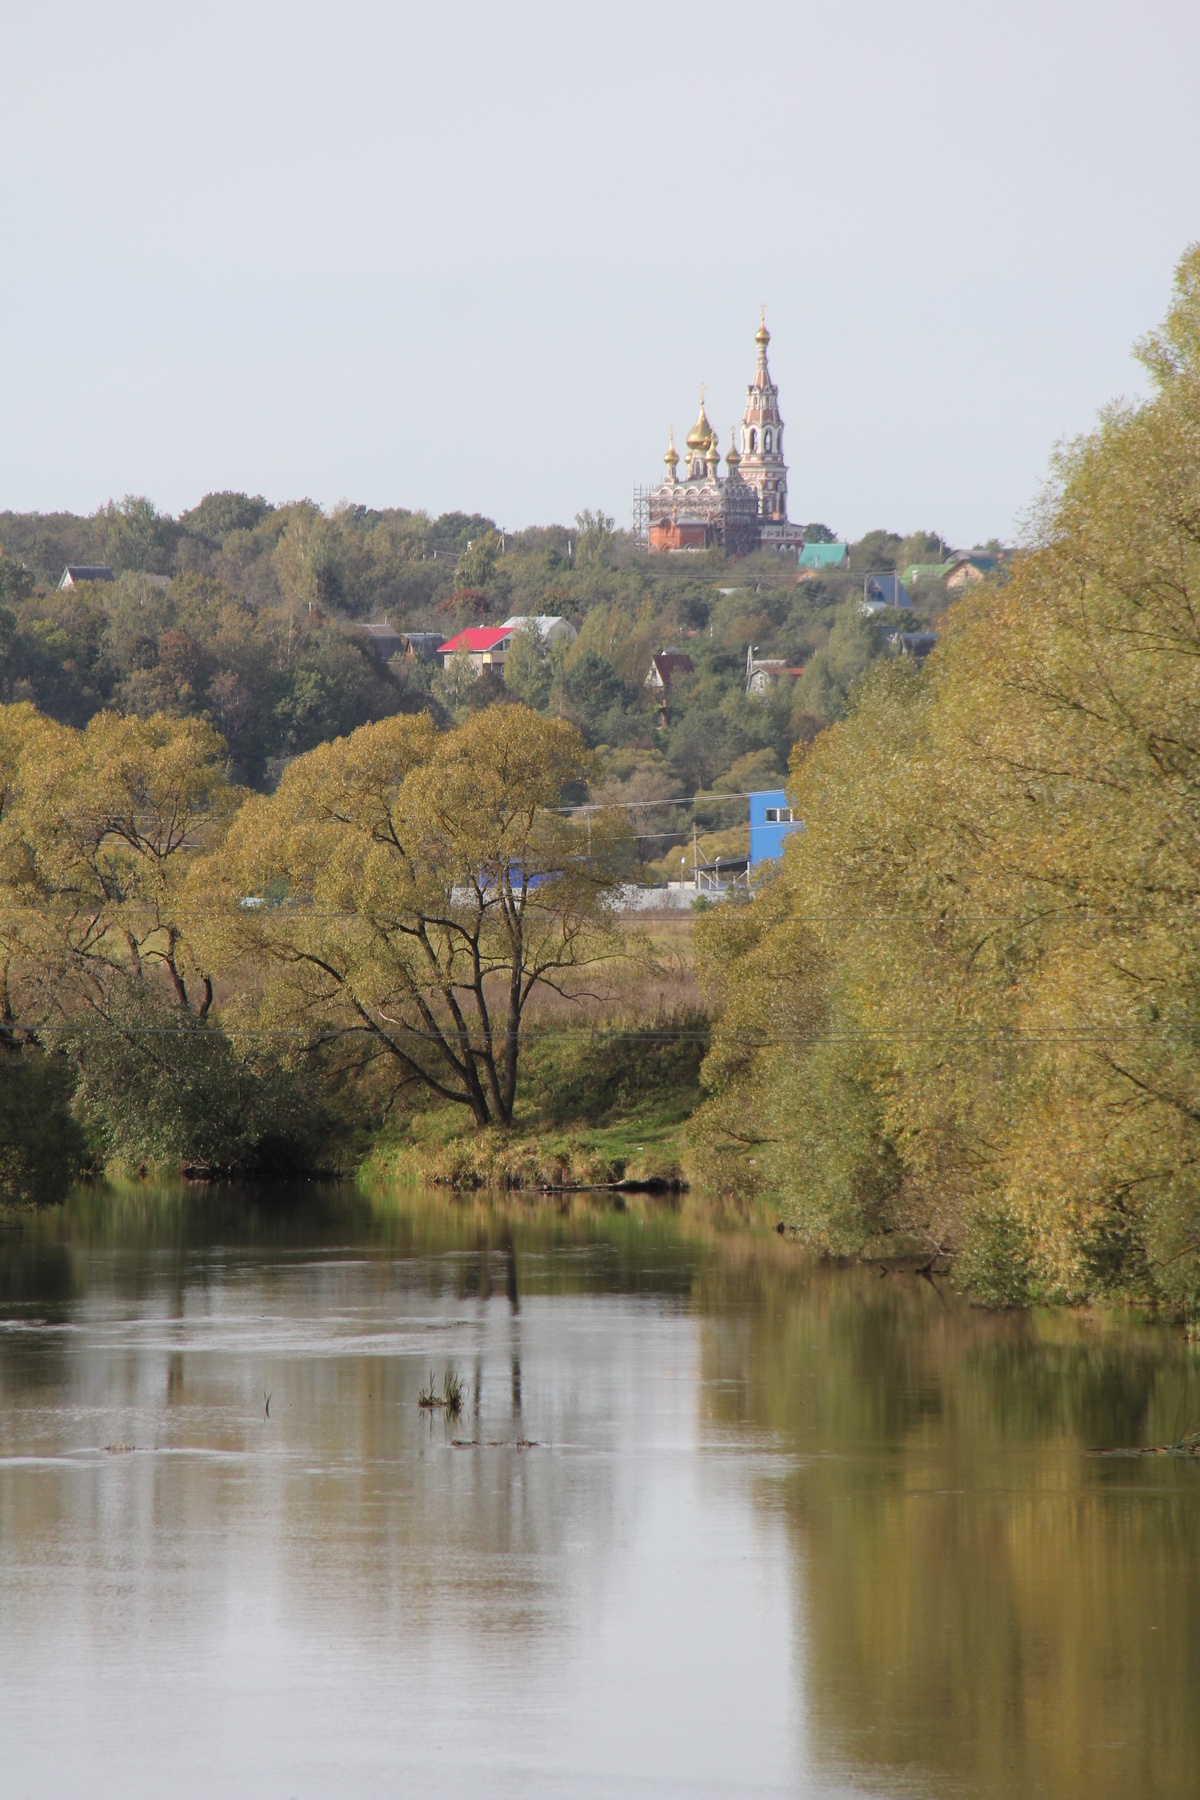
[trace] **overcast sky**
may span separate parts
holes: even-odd
[[[788,441],[793,519],[823,519],[841,533],[930,527],[961,543],[1016,531],[1056,440],[1087,428],[1107,398],[1141,391],[1129,345],[1163,315],[1176,258],[1200,232],[1200,7],[1196,0],[801,0],[410,5],[406,1],[18,0],[0,14],[0,507],[86,510],[131,491],[178,512],[212,488],[490,513],[510,529],[600,506],[628,524],[632,484],[657,479],[669,425],[687,432],[703,380],[724,447],[752,371],[759,302],[765,301]]]

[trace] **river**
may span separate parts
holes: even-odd
[[[0,1798],[329,1800],[340,1796],[587,1800],[759,1795],[965,1796],[972,1800],[1192,1800],[1200,1790],[1200,1464],[1183,1458],[1094,1456],[1095,1448],[1164,1442],[1200,1422],[1200,1353],[1175,1330],[1105,1314],[988,1315],[918,1278],[818,1266],[768,1228],[705,1207],[576,1197],[568,1207],[326,1187],[275,1195],[145,1187],[79,1189],[64,1207],[0,1222]],[[467,1394],[458,1417],[417,1403],[456,1370]]]

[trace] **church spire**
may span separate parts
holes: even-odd
[[[783,421],[779,411],[778,390],[771,378],[767,360],[770,333],[765,325],[765,305],[760,311],[760,324],[755,334],[757,353],[755,373],[748,387],[741,432],[741,477],[757,495],[760,520],[778,522],[787,521],[787,472],[783,457]]]

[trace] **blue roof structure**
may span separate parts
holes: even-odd
[[[912,609],[913,604],[911,596],[897,575],[881,573],[868,577],[865,585],[864,606],[869,610],[881,608]]]

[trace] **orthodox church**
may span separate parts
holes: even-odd
[[[738,555],[763,547],[796,554],[803,546],[803,534],[787,517],[787,470],[783,455],[783,422],[779,412],[778,389],[771,379],[766,358],[770,335],[763,320],[756,334],[757,366],[747,394],[740,434],[740,451],[735,439],[725,457],[727,474],[722,478],[717,434],[707,419],[702,389],[699,416],[687,437],[683,459],[675,448],[673,434],[665,457],[665,481],[647,495],[647,526],[649,549],[653,552],[719,547]]]

